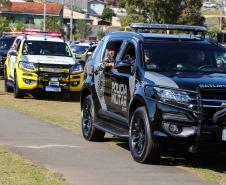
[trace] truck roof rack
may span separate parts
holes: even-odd
[[[195,36],[196,35],[199,33],[204,34],[208,31],[206,27],[202,26],[195,26],[183,25],[165,24],[157,24],[139,23],[133,23],[129,26],[136,32],[143,32],[139,30],[172,30],[176,31],[193,32]]]

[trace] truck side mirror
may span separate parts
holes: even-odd
[[[13,49],[9,51],[9,55],[13,56],[17,56],[17,51]]]
[[[131,74],[132,68],[132,64],[130,62],[126,61],[121,61],[123,62],[116,63],[115,68],[116,69],[120,72],[122,73]]]

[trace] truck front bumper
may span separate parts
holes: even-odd
[[[54,88],[59,90],[55,92],[76,92],[81,90],[83,83],[83,77],[84,73],[82,72],[75,74],[53,74],[55,73],[49,74],[42,74],[34,73],[20,70],[17,72],[17,76],[18,84],[19,88],[24,90],[25,91],[34,91],[38,90],[47,91],[52,88],[52,89],[54,93]]]

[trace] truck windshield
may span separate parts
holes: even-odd
[[[72,52],[76,55],[81,55],[86,52],[89,47],[89,46],[75,45],[73,46],[72,47]]]
[[[145,69],[149,71],[169,72],[173,71],[178,72],[213,72],[226,73],[226,51],[223,49],[217,49],[216,47],[212,48],[208,47],[194,47],[190,45],[186,46],[181,45],[173,46],[166,46],[162,45],[158,47],[148,44],[144,44],[143,54],[143,58],[145,65]]]
[[[71,57],[72,55],[69,48],[66,43],[61,42],[57,42],[39,41],[25,41],[23,47],[22,54],[25,55],[45,55],[56,56],[60,56]]]

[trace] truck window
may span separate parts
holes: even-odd
[[[122,40],[110,40],[107,44],[105,49],[104,52],[102,60],[103,60],[108,56],[109,50],[113,48],[116,52],[116,54],[115,58],[117,58],[117,54],[118,56],[120,49],[121,51],[121,47],[123,42]]]
[[[132,62],[133,61],[135,61],[136,57],[136,53],[134,44],[130,43],[128,43],[124,52],[121,59],[124,61],[124,60],[128,60]]]
[[[38,41],[25,41],[23,47],[23,55],[46,55],[57,56],[72,57],[72,55],[69,48],[66,43],[60,42],[56,42]]]

